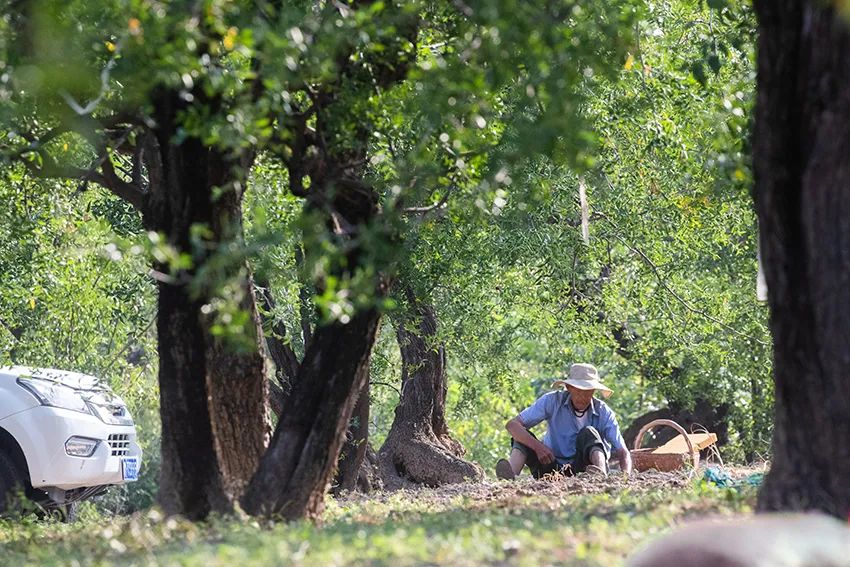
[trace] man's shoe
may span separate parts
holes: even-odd
[[[588,464],[585,469],[585,472],[591,475],[596,476],[607,477],[607,473],[601,468],[597,466],[592,464]]]
[[[505,459],[500,459],[496,465],[496,475],[498,479],[505,480],[514,480],[516,476],[511,466],[509,461]]]

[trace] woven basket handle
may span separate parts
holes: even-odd
[[[683,428],[674,421],[666,419],[657,419],[648,423],[641,428],[635,440],[634,449],[637,450],[641,448],[642,438],[650,429],[660,425],[665,425],[674,429],[683,435],[689,449],[691,455],[695,454],[695,449],[684,428]]]

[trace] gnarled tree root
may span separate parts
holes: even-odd
[[[481,481],[484,476],[483,470],[479,465],[461,458],[462,449],[458,443],[450,438],[448,443],[429,432],[396,431],[391,433],[378,454],[379,465],[385,489],[394,490],[421,485],[432,487],[469,481]]]

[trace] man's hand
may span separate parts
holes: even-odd
[[[535,446],[535,452],[540,463],[543,464],[548,464],[554,462],[555,458],[554,454],[551,449],[541,442],[538,442]]]
[[[506,427],[507,431],[512,435],[513,439],[532,449],[535,453],[538,459],[541,464],[548,464],[555,461],[555,456],[551,449],[534,437],[525,427],[518,416],[507,422]]]
[[[625,475],[627,477],[631,476],[633,466],[631,456],[629,450],[622,448],[617,451],[617,455],[620,465],[621,469]]]

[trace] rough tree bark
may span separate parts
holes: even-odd
[[[384,485],[388,489],[398,488],[410,482],[432,486],[483,479],[483,471],[478,465],[463,459],[464,449],[450,434],[445,418],[445,405],[447,389],[446,376],[446,360],[444,348],[435,344],[437,329],[437,319],[433,306],[419,303],[411,289],[406,287],[405,292],[414,316],[411,320],[400,322],[397,327],[397,336],[402,358],[402,377],[401,394],[392,426],[385,442],[378,453]]]
[[[184,287],[160,282],[159,289],[157,322],[159,351],[160,412],[162,424],[160,487],[158,497],[166,513],[181,513],[192,519],[202,519],[213,510],[226,511],[230,508],[215,450],[207,402],[204,333],[198,316],[202,303],[191,299]]]
[[[298,377],[286,402],[270,446],[242,501],[245,511],[255,515],[278,515],[286,519],[315,518],[321,513],[326,489],[333,473],[356,401],[352,393],[361,390],[368,379],[369,361],[380,318],[378,310],[370,309],[356,314],[347,324],[335,323],[318,328],[303,362]]]
[[[763,510],[818,509],[846,520],[850,507],[850,366],[847,331],[850,327],[850,188],[850,37],[846,20],[837,14],[833,3],[796,0],[756,0],[755,5],[759,23],[758,77],[754,140],[755,199],[760,228],[760,243],[769,295],[770,323],[774,343],[775,418],[772,467],[759,494],[758,507]]]
[[[380,312],[374,308],[362,308],[346,322],[338,321],[318,327],[312,336],[291,391],[286,399],[272,442],[242,500],[244,510],[253,515],[276,515],[286,519],[315,518],[322,512],[325,493],[338,460],[358,394],[368,381],[370,358],[380,320]],[[363,248],[356,236],[380,216],[377,193],[363,178],[362,165],[367,145],[361,144],[351,151],[340,154],[322,153],[320,164],[310,159],[290,161],[290,182],[299,183],[306,171],[310,171],[311,184],[305,208],[324,217],[329,232],[345,246],[345,260],[335,275],[341,279],[353,276],[360,265]],[[373,294],[377,301],[385,293],[387,285],[384,276],[375,276]],[[336,93],[329,93],[324,103],[333,104]],[[317,118],[317,129],[325,126],[321,113]],[[310,136],[305,124],[300,136]]]
[[[368,449],[368,430],[370,410],[370,385],[368,378],[357,396],[357,400],[340,455],[333,490],[333,494],[339,494],[344,491],[351,491],[357,488],[366,491],[371,488],[369,480],[361,477],[368,475],[368,471],[362,470]]]
[[[361,470],[368,454],[368,429],[370,402],[369,384],[367,380],[358,396],[352,419],[347,430],[332,488],[334,494],[358,489],[366,493],[373,488],[374,481],[369,464]],[[297,378],[301,363],[293,350],[286,340],[287,330],[283,323],[266,317],[265,325],[268,330],[266,334],[267,348],[276,367],[277,382],[271,380],[269,398],[272,411],[279,417],[283,414],[286,399]],[[258,291],[265,313],[272,313],[276,305],[267,280],[258,283]],[[301,309],[301,322],[302,336],[305,346],[309,349],[312,333],[309,321],[309,315]]]
[[[368,295],[379,301],[390,284],[384,270],[393,260],[376,259],[367,247],[370,241],[381,241],[393,248],[394,227],[383,217],[377,193],[365,174],[369,145],[373,135],[368,122],[350,102],[360,96],[370,96],[405,79],[412,58],[408,47],[416,44],[418,15],[388,2],[378,17],[387,20],[378,24],[397,29],[393,45],[385,48],[386,55],[353,59],[353,44],[335,58],[339,65],[335,78],[307,89],[310,105],[288,117],[291,139],[285,159],[291,193],[305,198],[307,211],[321,218],[344,256],[329,269],[339,281],[370,274]],[[241,503],[249,514],[277,515],[286,519],[315,518],[321,513],[325,493],[338,459],[357,396],[368,380],[369,360],[381,317],[376,308],[360,307],[347,322],[338,321],[316,328],[269,448]],[[350,7],[358,10],[371,2],[353,2]],[[305,256],[323,252],[305,249]]]
[[[228,349],[212,331],[213,320],[202,313],[212,298],[216,278],[205,270],[211,255],[241,239],[241,187],[254,154],[247,151],[238,156],[205,146],[199,138],[189,136],[177,143],[182,113],[190,104],[176,91],[161,87],[151,93],[152,115],[144,119],[132,113],[117,112],[104,117],[78,116],[74,122],[58,127],[83,135],[99,156],[89,170],[58,162],[42,149],[40,162],[25,160],[25,166],[36,177],[77,179],[102,185],[140,211],[145,228],[163,234],[167,245],[192,258],[193,267],[172,272],[169,266],[154,263],[152,273],[158,281],[159,297],[157,321],[162,431],[162,467],[159,497],[165,511],[201,519],[211,511],[227,511],[255,470],[270,431],[265,417],[267,386],[249,270],[244,263],[226,261],[218,264],[223,278],[243,289],[242,307],[250,312],[253,324],[248,330],[249,347],[246,353]],[[218,103],[207,98],[203,87],[195,87],[195,100],[212,108]],[[131,171],[117,172],[112,155],[130,161]],[[205,241],[198,242],[196,228],[200,226],[210,229]]]
[[[269,381],[269,402],[271,411],[279,417],[282,413],[285,400],[288,395],[295,380],[301,363],[286,338],[288,334],[285,324],[281,321],[273,319],[272,315],[276,304],[271,291],[269,281],[263,279],[256,284],[257,295],[263,308],[262,318],[267,350],[275,368],[276,381]],[[309,340],[305,336],[304,345],[309,348]]]
[[[271,437],[271,422],[268,413],[269,379],[272,371],[266,349],[253,281],[248,264],[243,264],[241,270],[236,266],[236,274],[225,274],[237,278],[241,296],[239,308],[250,315],[250,323],[246,329],[245,345],[238,349],[210,333],[214,321],[204,318],[208,364],[207,380],[208,396],[216,451],[222,470],[225,488],[231,499],[238,499],[255,472]],[[254,156],[246,152],[237,163],[226,160],[216,159],[214,164],[222,168],[216,173],[209,197],[212,202],[212,217],[209,222],[214,245],[244,242],[242,215],[242,183],[233,183],[246,174]],[[229,188],[217,197],[213,197],[212,191],[217,187]]]
[[[212,252],[218,245],[241,237],[241,195],[233,183],[236,167],[247,168],[191,137],[178,144],[173,143],[179,112],[184,105],[176,92],[167,91],[155,98],[155,154],[148,157],[151,182],[141,211],[147,228],[164,233],[168,243],[179,251],[194,255],[196,265],[189,271],[162,277],[159,283],[158,327],[160,402],[162,425],[162,465],[159,500],[166,512],[183,514],[191,518],[204,518],[210,511],[228,512],[255,471],[268,439],[269,427],[266,419],[267,385],[262,349],[236,352],[210,333],[210,322],[201,310],[210,298],[204,290],[190,289],[190,282],[206,258],[192,247],[191,234],[194,225],[205,225],[213,231],[208,247]],[[245,295],[241,306],[251,313],[254,329],[248,333],[255,346],[259,344],[258,317],[247,270],[242,273],[240,285]],[[226,189],[220,199],[212,199],[215,188]],[[168,274],[166,266],[155,266],[157,272]]]
[[[346,322],[338,321],[318,327],[313,334],[289,396],[285,400],[282,414],[270,446],[242,501],[245,511],[255,515],[276,515],[286,519],[315,518],[321,513],[326,491],[337,463],[357,397],[368,381],[370,357],[380,323],[380,312],[375,308],[361,308]],[[362,178],[366,143],[341,153],[329,152],[317,145],[320,158],[290,159],[290,183],[300,183],[305,171],[310,171],[311,186],[309,192],[302,193],[307,199],[305,207],[325,220],[327,229],[345,249],[345,257],[335,275],[341,280],[354,276],[362,260],[363,244],[357,236],[372,223],[381,221],[377,192]],[[385,294],[388,283],[383,275],[375,275],[372,293],[377,302]],[[336,92],[330,92],[321,102],[330,106],[336,99]],[[326,126],[321,111],[317,117],[317,130]],[[300,137],[312,136],[304,122]],[[303,156],[303,145],[295,156]],[[389,232],[382,237],[389,239]]]

